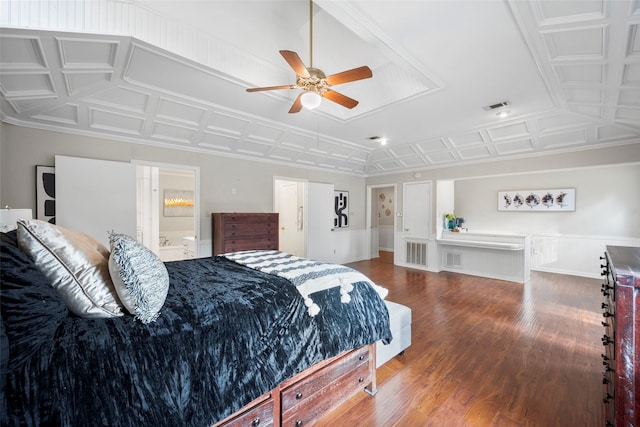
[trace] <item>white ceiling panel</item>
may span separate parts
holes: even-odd
[[[559,150],[572,151],[623,144],[640,144],[640,8],[638,0],[507,0],[412,1],[316,0],[313,6],[314,31],[311,36],[307,0],[164,1],[108,0],[79,2],[0,0],[4,13],[0,15],[0,118],[8,123],[187,150],[293,164],[366,176],[524,156],[539,156]],[[295,74],[278,50],[295,50],[306,66],[320,67],[327,75],[368,64],[374,78],[344,83],[333,89],[359,102],[352,110],[325,99],[318,109],[287,113],[301,88],[248,93],[250,87],[296,84]],[[498,111],[486,107],[506,100],[510,103]],[[387,139],[387,146],[369,138],[374,135]],[[496,116],[500,110],[509,110],[506,119]]]
[[[522,139],[524,140],[508,141],[510,142],[498,143],[494,144],[496,151],[499,155],[512,155],[516,154],[529,153],[534,151],[534,147],[532,141],[529,139]]]

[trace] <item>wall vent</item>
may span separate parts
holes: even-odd
[[[457,252],[446,252],[446,264],[445,262],[446,267],[451,268],[461,268],[462,266],[462,254]]]
[[[423,266],[427,266],[427,244],[422,242],[415,242],[408,241],[406,244],[406,263],[411,264]]]

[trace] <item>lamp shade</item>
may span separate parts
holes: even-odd
[[[0,209],[0,232],[7,232],[13,230],[17,228],[17,219],[32,219],[32,209],[9,209]]]
[[[313,91],[307,91],[301,95],[300,101],[304,107],[308,109],[312,109],[316,108],[321,104],[322,98],[319,94]]]

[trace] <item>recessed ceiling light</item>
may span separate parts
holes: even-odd
[[[373,141],[376,141],[380,143],[380,145],[385,145],[387,144],[387,140],[385,137],[377,136],[373,136],[366,138]]]
[[[495,114],[500,118],[505,118],[512,112],[509,110],[503,110]]]

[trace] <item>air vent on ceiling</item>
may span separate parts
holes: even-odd
[[[510,102],[508,101],[503,101],[483,108],[488,111],[489,111],[501,108],[510,105]]]

